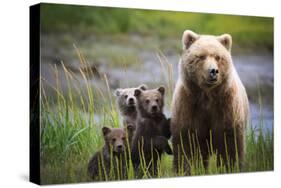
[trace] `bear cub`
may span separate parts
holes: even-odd
[[[105,144],[101,151],[98,151],[90,160],[88,164],[88,173],[91,178],[96,181],[102,181],[110,179],[116,180],[119,179],[127,179],[127,170],[125,167],[126,161],[129,165],[129,159],[128,155],[129,151],[129,140],[130,140],[129,136],[134,130],[134,126],[129,125],[124,128],[113,128],[103,127],[102,130]]]
[[[117,101],[118,107],[121,115],[123,119],[123,125],[127,126],[130,125],[134,127],[136,127],[137,113],[137,102],[136,98],[134,94],[136,89],[145,90],[147,90],[147,86],[143,84],[135,88],[119,88],[115,90],[115,94]],[[129,136],[131,139],[133,135],[129,135]]]
[[[151,176],[156,176],[158,173],[158,169],[157,167],[163,153],[172,154],[172,150],[169,145],[168,140],[171,136],[170,129],[170,120],[166,118],[163,112],[165,88],[164,87],[160,87],[156,89],[147,90],[135,89],[135,95],[137,99],[138,113],[137,121],[137,125],[132,142],[132,146],[131,150],[132,154],[132,161],[137,174],[138,169],[142,159],[145,163]]]

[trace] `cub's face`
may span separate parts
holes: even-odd
[[[134,95],[136,89],[145,90],[147,89],[147,86],[145,85],[140,85],[140,86],[136,88],[132,88],[116,89],[115,94],[116,98],[117,96],[117,101],[120,109],[122,110],[135,109],[136,107],[136,102],[137,104],[136,97]]]
[[[110,146],[113,150],[114,153],[120,153],[124,152],[126,140],[126,135],[124,130],[120,128],[113,128],[103,127],[102,129],[104,137],[105,142],[107,146]]]
[[[227,80],[231,70],[232,66],[232,62],[230,53],[232,40],[230,35],[226,34],[219,36],[199,35],[189,30],[184,32],[182,41],[183,45],[183,51],[182,58],[180,64],[180,69],[183,79],[191,81],[203,89],[210,89],[214,88],[219,85],[223,82]]]
[[[163,110],[164,102],[164,97],[165,89],[164,87],[160,87],[156,89],[146,90],[147,91],[138,90],[140,89],[135,90],[135,95],[137,99],[138,103],[138,107],[140,112],[142,115],[151,116],[157,116],[158,114],[162,114]]]
[[[127,138],[128,134],[129,136],[133,134],[134,130],[134,127],[130,125],[125,128],[113,128],[103,127],[102,130],[105,142],[105,144],[111,148],[112,148],[114,154],[120,154],[124,152],[126,148],[127,142]]]

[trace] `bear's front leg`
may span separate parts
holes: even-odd
[[[174,172],[178,174],[180,176],[184,175],[182,176],[190,175],[190,166],[189,162],[191,158],[191,153],[189,148],[188,147],[189,143],[187,143],[189,139],[187,138],[188,133],[184,134],[173,134],[172,140],[173,148],[173,152],[174,156],[173,160]],[[180,135],[185,135],[183,136]]]
[[[162,136],[155,136],[153,139],[153,148],[154,148],[161,154],[163,151],[170,155],[174,154],[173,153],[171,148],[168,142],[167,138],[166,138]]]

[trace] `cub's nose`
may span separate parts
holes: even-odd
[[[120,152],[123,150],[123,145],[120,145],[116,146],[117,151]]]
[[[134,103],[134,99],[133,98],[129,98],[129,103],[132,104]]]
[[[153,105],[152,107],[152,111],[155,112],[157,111],[157,105]]]
[[[210,69],[209,70],[209,77],[212,79],[216,79],[219,72],[219,70],[214,68]]]

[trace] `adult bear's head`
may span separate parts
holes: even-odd
[[[205,35],[200,35],[193,32],[189,30],[185,30],[183,34],[182,40],[183,50],[181,60],[179,65],[180,71],[182,78],[185,82],[191,82],[196,85],[200,88],[204,90],[209,90],[214,88],[224,83],[226,83],[232,70],[233,65],[232,64],[231,53],[232,39],[229,34],[224,34],[219,36]]]

